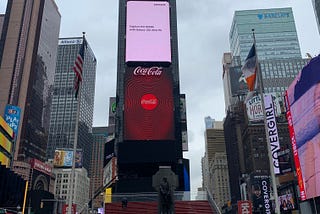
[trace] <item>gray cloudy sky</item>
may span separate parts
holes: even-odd
[[[185,153],[185,157],[190,159],[192,192],[195,192],[197,187],[201,187],[201,158],[204,154],[204,117],[209,116],[221,122],[225,116],[224,107],[224,99],[222,81],[222,54],[229,51],[229,44],[228,37],[233,15],[235,10],[257,9],[283,7],[292,7],[295,19],[301,50],[304,58],[306,52],[316,55],[320,53],[320,38],[317,28],[311,0],[177,0],[179,50],[180,82],[181,93],[186,93],[187,108],[189,151]],[[108,116],[108,101],[110,96],[115,96],[116,85],[117,42],[118,0],[56,0],[61,16],[61,24],[60,37],[72,37],[81,36],[83,31],[87,32],[86,37],[97,58],[96,92],[94,114],[94,126],[106,126]],[[0,13],[4,13],[6,1],[0,0]]]

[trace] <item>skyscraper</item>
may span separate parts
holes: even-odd
[[[93,197],[95,192],[103,186],[103,177],[104,159],[105,161],[104,152],[105,145],[107,142],[108,134],[109,130],[108,127],[93,127],[92,131],[93,137],[92,149],[90,173],[91,174],[90,179],[91,186],[90,189],[90,193],[92,199]],[[103,202],[103,198],[100,194],[93,202],[93,207],[97,208],[101,206],[101,202]]]
[[[274,8],[272,9],[265,9],[249,10],[235,11],[234,16],[229,35],[230,49],[232,53],[232,56],[240,56],[242,64],[247,56],[253,43],[252,29],[254,29],[256,40],[257,53],[259,60],[270,59],[276,59],[297,58],[301,58],[301,53],[292,10],[291,8]]]
[[[223,121],[216,121],[209,117],[205,117],[211,119],[212,126],[205,129],[205,154],[202,166],[203,176],[203,182],[204,188],[208,190],[213,196],[220,209],[225,204],[230,200],[229,180],[227,159],[225,142],[224,138]]]
[[[75,131],[76,123],[78,123],[78,138],[77,148],[82,150],[83,156],[83,166],[89,171],[91,153],[92,135],[93,112],[94,102],[96,67],[96,58],[88,43],[87,43],[84,54],[83,79],[81,89],[81,97],[75,100],[74,83],[75,74],[72,68],[74,64],[75,60],[83,41],[82,37],[76,37],[74,38],[63,38],[59,39],[56,70],[55,75],[52,100],[52,106],[47,153],[47,158],[52,160],[56,149],[73,148],[75,136]],[[77,111],[79,111],[79,118],[76,119]],[[80,102],[80,107],[78,110],[78,102]]]
[[[117,101],[115,134],[118,171],[117,192],[130,192],[153,191],[152,182],[152,176],[158,171],[160,166],[170,166],[172,170],[179,178],[178,190],[184,190],[185,188],[182,147],[182,136],[180,124],[180,98],[177,31],[176,0],[162,1],[135,1],[119,0],[118,62],[117,77]]]
[[[50,114],[52,89],[53,84],[61,15],[60,17],[56,3],[52,0],[39,1],[19,0],[8,0],[7,7],[2,30],[0,45],[0,115],[3,115],[6,105],[10,104],[21,108],[20,126],[17,134],[14,160],[28,161],[31,158],[36,158],[42,161],[45,161]]]
[[[319,32],[320,34],[320,1],[318,0],[312,0],[313,5],[315,13],[317,23]]]

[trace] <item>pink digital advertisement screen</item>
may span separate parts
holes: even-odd
[[[128,1],[127,4],[126,33],[126,62],[171,62],[170,26],[169,3],[165,1]]]

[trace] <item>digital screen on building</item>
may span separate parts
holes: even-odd
[[[127,4],[126,33],[126,51],[125,62],[171,62],[171,54],[170,31],[170,16],[169,3],[166,1],[128,1]]]
[[[301,200],[304,200],[320,196],[320,188],[313,188],[320,185],[319,157],[320,149],[320,74],[319,76],[320,68],[320,55],[313,58],[302,70],[295,79],[286,92],[287,118],[288,119],[289,131],[291,139],[298,182],[300,190],[300,196]]]
[[[15,133],[15,135],[18,135],[19,123],[20,123],[21,111],[20,107],[11,105],[6,105],[5,111],[4,118],[8,125],[12,128]]]
[[[13,130],[1,116],[0,117],[0,125],[5,132],[12,138],[14,137],[14,132]]]
[[[175,140],[174,129],[174,106],[172,73],[170,68],[159,67],[155,66],[151,67],[146,67],[139,66],[135,67],[127,67],[125,75],[125,85],[124,116],[124,140]]]
[[[7,139],[5,135],[3,135],[0,131],[0,146],[4,149],[9,153],[11,153],[12,143],[11,141]]]
[[[64,167],[69,168],[67,167],[72,167],[73,155],[73,151],[71,150],[55,150],[54,163],[54,167]],[[81,168],[82,166],[82,151],[76,151],[75,163],[75,167],[77,168]]]

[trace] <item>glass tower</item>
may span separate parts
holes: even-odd
[[[312,0],[313,5],[315,13],[317,23],[319,32],[320,34],[320,1],[318,0]]]
[[[91,153],[92,135],[93,112],[95,87],[96,65],[96,58],[88,43],[84,54],[83,79],[81,87],[81,99],[75,99],[74,84],[74,80],[75,74],[72,68],[83,41],[82,37],[77,38],[63,38],[59,39],[56,70],[55,74],[54,89],[52,100],[52,106],[49,133],[49,138],[47,150],[47,158],[51,160],[54,156],[54,151],[57,149],[73,149],[74,137],[76,123],[79,123],[77,149],[82,149],[83,159],[83,166],[89,171]],[[79,100],[80,100],[80,109],[77,109]],[[79,119],[75,118],[79,110]]]
[[[256,40],[257,53],[259,60],[270,59],[276,59],[297,58],[301,58],[301,53],[292,10],[291,8],[276,8],[272,9],[267,9],[249,10],[235,11],[234,17],[229,35],[230,49],[233,56],[240,56],[242,64],[246,58],[253,43],[253,38],[252,29],[254,29]]]

